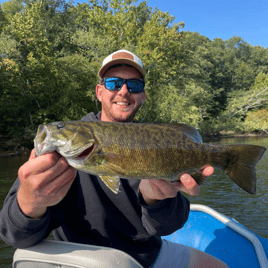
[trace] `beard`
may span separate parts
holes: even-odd
[[[102,106],[102,110],[112,123],[113,122],[118,122],[122,123],[127,122],[131,122],[133,121],[136,114],[142,105],[143,103],[141,100],[140,102],[134,110],[130,113],[123,114],[119,112],[118,113],[109,109],[108,107],[104,105]]]

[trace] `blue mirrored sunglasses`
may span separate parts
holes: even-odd
[[[143,80],[135,79],[126,79],[115,77],[111,77],[107,78],[104,78],[99,81],[104,84],[105,88],[112,91],[119,91],[125,83],[126,83],[128,91],[132,93],[141,93],[144,89],[145,83]]]

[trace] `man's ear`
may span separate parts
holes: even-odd
[[[142,104],[144,104],[146,99],[146,94],[144,90],[142,93]]]
[[[95,90],[97,98],[101,103],[102,101],[102,95],[103,89],[102,85],[98,84],[97,85]]]

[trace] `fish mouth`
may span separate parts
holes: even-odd
[[[40,125],[38,128],[36,138],[35,136],[34,142],[35,152],[37,156],[39,156],[48,152],[56,151],[60,154],[67,159],[72,159],[76,161],[82,162],[90,156],[93,152],[96,147],[97,149],[97,145],[93,140],[89,140],[86,144],[82,146],[77,148],[72,144],[74,139],[76,138],[76,133],[68,140],[63,141],[60,139],[55,137],[52,132],[54,132],[46,125]]]
[[[96,146],[96,145],[94,142],[92,145],[82,151],[82,152],[80,151],[78,155],[70,157],[74,160],[77,161],[82,161],[82,162],[88,158],[93,152]]]
[[[52,141],[51,143],[51,135],[49,130],[48,132],[48,129],[46,125],[40,125],[38,128],[36,136],[34,140],[35,153],[38,157],[39,156],[49,151],[53,151],[57,149],[56,144],[55,145]]]
[[[78,154],[67,157],[65,157],[68,163],[75,168],[79,169],[79,167],[85,163],[85,161],[93,155],[94,155],[97,150],[98,150],[98,146],[97,143],[90,143],[92,144],[78,153]]]

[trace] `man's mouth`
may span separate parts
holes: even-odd
[[[115,104],[122,106],[128,106],[131,104],[127,102],[115,102]]]

